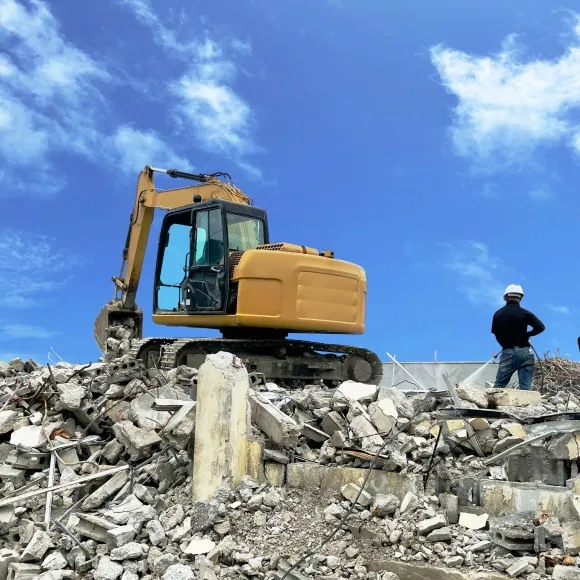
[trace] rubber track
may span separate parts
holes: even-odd
[[[223,350],[234,354],[243,350],[246,346],[251,348],[262,347],[266,349],[274,348],[278,346],[284,346],[292,349],[296,348],[305,351],[336,354],[341,355],[357,355],[366,360],[371,365],[373,373],[369,383],[379,385],[383,372],[383,366],[378,356],[370,350],[349,346],[288,339],[279,340],[257,339],[238,339],[208,338],[176,339],[166,338],[148,338],[133,342],[129,355],[134,358],[138,358],[140,350],[149,342],[158,342],[162,344],[161,369],[170,370],[176,366],[176,358],[180,350],[187,345],[211,346],[213,350]],[[311,360],[307,356],[305,360]]]

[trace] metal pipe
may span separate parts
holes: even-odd
[[[400,367],[403,372],[409,376],[413,381],[413,382],[424,390],[428,390],[431,391],[435,389],[427,389],[408,372],[391,354],[387,352],[387,356],[396,364]]]
[[[44,519],[45,530],[48,532],[50,528],[52,507],[53,497],[53,491],[48,491],[46,498],[45,518]],[[47,484],[48,488],[52,488],[54,485],[54,480],[56,465],[56,453],[53,449],[51,452],[50,466],[49,469],[48,482]]]

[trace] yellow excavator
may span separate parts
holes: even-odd
[[[119,276],[114,276],[115,296],[100,312],[95,323],[95,338],[102,352],[106,355],[112,328],[131,329],[129,357],[143,360],[146,366],[169,370],[183,364],[198,368],[209,353],[228,351],[240,357],[250,372],[262,373],[266,379],[296,387],[319,379],[330,386],[346,380],[378,384],[382,375],[382,365],[376,353],[357,347],[287,339],[289,333],[363,334],[365,321],[366,281],[365,271],[360,266],[336,259],[332,251],[320,251],[300,245],[270,242],[266,211],[253,206],[252,201],[233,184],[228,173],[195,174],[146,166],[140,174]],[[153,322],[160,325],[215,329],[221,332],[222,338],[143,338],[143,313],[135,302],[155,208],[167,210],[161,226],[154,280]],[[154,183],[155,172],[196,182],[190,186],[167,190],[156,190]]]

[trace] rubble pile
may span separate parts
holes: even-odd
[[[336,388],[319,384],[290,389],[253,375],[248,397],[251,441],[259,445],[262,471],[253,479],[246,475],[235,489],[220,488],[210,501],[192,502],[192,458],[196,416],[197,370],[183,366],[168,372],[145,368],[142,363],[125,356],[97,364],[73,365],[62,362],[44,367],[17,359],[0,365],[0,580],[84,578],[98,580],[162,580],[237,578],[280,579],[298,562],[287,578],[397,580],[395,575],[376,566],[383,561],[478,570],[492,570],[532,580],[551,574],[557,579],[580,580],[580,501],[553,514],[536,509],[514,517],[492,517],[474,499],[478,482],[488,480],[549,484],[569,493],[580,493],[578,466],[580,446],[572,416],[580,410],[580,400],[570,391],[545,393],[483,388],[469,383],[456,387],[461,406],[452,404],[454,393],[410,392],[347,381]],[[362,489],[363,477],[334,489],[314,490],[285,487],[287,470],[297,463],[322,469],[367,468],[409,477],[414,491]],[[115,337],[117,352],[126,352],[125,338]],[[335,530],[332,540],[322,543]]]
[[[318,385],[307,386],[300,390],[285,390],[272,383],[254,387],[257,392],[252,395],[252,420],[266,435],[266,445],[274,449],[266,451],[268,459],[285,463],[294,460],[315,461],[323,465],[366,467],[374,458],[376,470],[424,474],[436,465],[438,471],[445,470],[457,474],[503,478],[498,467],[485,462],[486,458],[502,453],[523,442],[528,430],[534,430],[527,424],[553,414],[580,411],[580,399],[570,392],[542,395],[538,392],[507,389],[489,389],[470,384],[459,385],[457,391],[465,417],[456,414],[451,398],[428,393],[403,392],[395,388],[380,387],[347,381],[335,390]],[[555,459],[576,460],[579,456],[565,446],[573,435],[565,434],[548,440]],[[263,420],[262,413],[269,411],[277,420],[273,429],[269,421]]]
[[[558,356],[550,357],[546,356],[540,361],[536,361],[535,366],[533,389],[543,393],[553,394],[564,391],[580,397],[580,363],[564,358]]]

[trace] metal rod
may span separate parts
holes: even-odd
[[[427,389],[408,372],[391,354],[387,352],[387,356],[396,364],[402,369],[404,373],[408,375],[413,381],[415,383],[424,390],[435,390],[433,389]]]
[[[82,551],[85,555],[91,561],[92,557],[88,551],[74,535],[58,520],[55,520],[55,524],[71,538],[74,542]]]
[[[46,500],[45,517],[44,521],[45,529],[48,533],[50,527],[51,519],[53,497],[53,493],[54,492],[50,491],[47,493]],[[52,449],[51,455],[49,471],[47,487],[51,489],[54,485],[54,480],[56,465],[56,452]]]
[[[63,513],[60,517],[58,521],[63,520],[81,503],[90,495],[87,493],[76,502]],[[56,519],[52,524],[56,523]]]
[[[86,482],[92,480],[110,476],[125,470],[130,469],[130,465],[124,465],[93,474],[62,484],[57,485],[50,488],[46,488],[30,492],[17,496],[0,500],[0,507],[8,505],[47,493],[51,491],[58,491],[70,488],[79,487]]]

